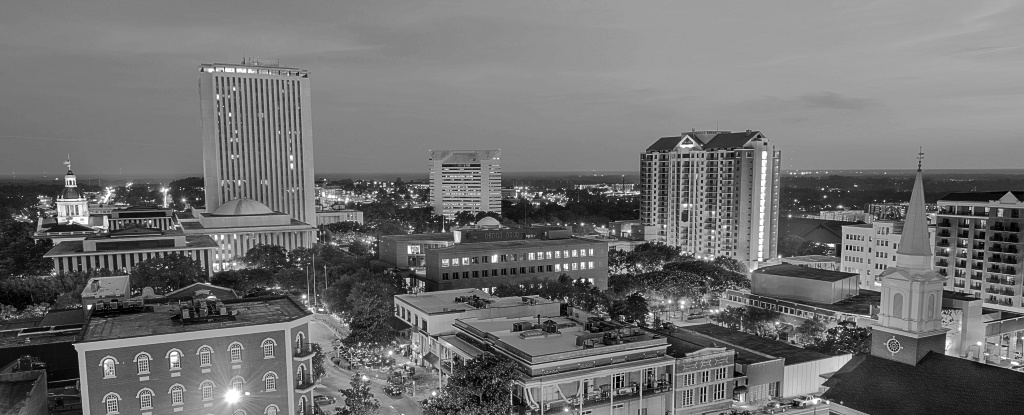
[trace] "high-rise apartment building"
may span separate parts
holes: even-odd
[[[430,153],[430,200],[436,214],[441,214],[450,219],[458,212],[465,211],[476,213],[481,212],[501,212],[501,150],[437,150]]]
[[[299,221],[316,224],[309,71],[281,66],[275,61],[271,62],[248,58],[241,64],[204,64],[199,67],[199,80],[204,150],[204,174],[207,212],[214,212],[223,204],[239,198],[249,198],[260,202]]]
[[[640,155],[641,182],[642,186],[641,220],[645,228],[645,240],[680,246],[684,252],[704,257],[727,256],[746,263],[750,269],[777,256],[777,244],[781,153],[761,132],[748,130],[744,132],[697,131],[659,139]]]
[[[935,248],[935,269],[940,275],[953,277],[946,281],[946,289],[969,293],[984,299],[986,307],[1016,311],[1022,311],[1022,293],[1024,289],[1024,265],[1024,191],[998,191],[987,192],[951,193],[938,200],[937,233]]]
[[[882,285],[879,277],[885,269],[896,266],[897,257],[896,253],[904,226],[904,222],[884,221],[877,221],[867,224],[843,225],[843,232],[840,271],[860,274],[859,285],[861,289],[877,290]],[[929,240],[933,247],[936,239],[934,228],[929,228]]]

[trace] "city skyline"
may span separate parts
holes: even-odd
[[[196,107],[195,66],[205,62],[240,62],[244,55],[280,59],[283,64],[312,72],[314,136],[318,174],[422,171],[427,150],[442,148],[502,148],[505,171],[636,171],[635,151],[655,139],[691,130],[761,130],[788,149],[782,169],[905,169],[918,145],[927,146],[933,166],[953,168],[1015,167],[1014,151],[989,151],[1021,145],[1021,130],[1015,123],[1024,95],[1024,84],[1013,70],[1024,60],[1023,29],[1012,24],[1020,3],[810,4],[661,4],[643,9],[616,3],[506,5],[501,3],[310,4],[306,7],[268,3],[251,9],[213,5],[110,3],[100,5],[27,3],[8,8],[0,18],[0,77],[0,133],[2,174],[57,174],[52,146],[73,152],[84,170],[97,174],[158,174],[181,176],[202,172],[202,130]]]

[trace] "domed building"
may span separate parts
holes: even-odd
[[[74,223],[85,226],[89,226],[89,211],[88,202],[84,194],[77,187],[77,179],[71,168],[71,162],[70,155],[65,163],[69,168],[65,176],[65,186],[56,199],[57,213],[57,222],[69,224]]]
[[[242,267],[241,260],[252,247],[261,244],[282,246],[288,251],[301,247],[311,247],[316,239],[316,227],[294,219],[288,214],[276,211],[256,200],[244,198],[229,201],[221,205],[211,213],[205,213],[194,209],[191,214],[178,214],[178,220],[186,235],[209,235],[217,243],[212,262],[213,272]]]

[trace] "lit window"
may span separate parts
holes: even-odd
[[[552,253],[551,251],[547,251],[546,254],[546,259],[552,259]]]
[[[449,259],[441,259],[441,267],[449,267]]]
[[[588,261],[588,269],[593,269],[594,267],[594,262],[592,261]]]
[[[116,371],[115,367],[116,361],[113,357],[107,357],[102,360],[101,365],[103,368],[103,376],[106,380],[106,378],[112,378],[116,377]]]
[[[181,366],[181,357],[182,355],[180,351],[176,349],[172,349],[174,350],[169,351],[167,356],[169,363],[170,370],[180,370]]]
[[[529,253],[528,254],[528,260],[536,260],[535,254],[531,252]]]
[[[462,258],[462,265],[470,265],[470,258],[466,257]]]

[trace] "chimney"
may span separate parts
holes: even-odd
[[[97,292],[99,289],[99,282],[97,279],[93,279],[91,284],[91,288],[92,292]]]

